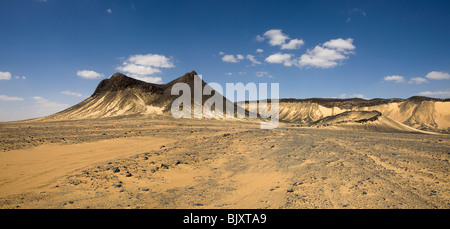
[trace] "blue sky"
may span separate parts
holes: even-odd
[[[445,98],[450,97],[450,1],[231,1],[184,1],[54,0],[0,0],[0,121],[6,121],[37,117],[50,114],[76,104],[91,95],[100,81],[117,72],[150,82],[165,83],[193,70],[202,75],[205,82],[230,83],[280,83],[280,98],[334,97],[338,98],[359,97],[368,99],[377,98],[406,98],[416,95]]]

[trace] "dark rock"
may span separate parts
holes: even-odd
[[[120,169],[117,167],[116,166],[113,170],[114,173],[120,172]]]

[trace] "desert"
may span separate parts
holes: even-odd
[[[241,209],[444,209],[450,208],[449,171],[450,148],[448,100],[422,97],[388,100],[358,100],[322,99],[300,100],[280,99],[280,122],[275,129],[260,129],[260,119],[173,118],[168,107],[177,97],[167,95],[168,85],[148,84],[117,73],[100,83],[93,95],[79,104],[50,116],[22,121],[0,123],[0,169],[0,208],[7,209]],[[191,72],[173,81],[189,83],[197,73]]]

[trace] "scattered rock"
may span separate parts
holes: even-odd
[[[292,189],[288,189],[287,192],[294,192],[294,190]]]
[[[230,136],[230,133],[227,133],[223,135],[223,137]]]
[[[131,177],[133,175],[131,173],[127,172],[126,177]]]
[[[149,188],[145,188],[143,189],[141,190],[143,191],[149,191]]]
[[[169,169],[168,165],[165,164],[161,164],[161,168],[165,169]]]
[[[117,167],[116,166],[113,170],[114,173],[120,172],[120,169]]]

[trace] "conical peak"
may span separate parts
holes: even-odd
[[[110,79],[114,79],[127,77],[127,76],[121,73],[117,72],[113,74],[110,78]]]
[[[192,71],[190,72],[185,74],[184,77],[189,77],[194,78],[194,76],[199,75],[195,72],[197,71]]]

